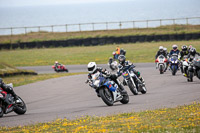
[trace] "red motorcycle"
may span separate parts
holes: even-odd
[[[54,64],[52,67],[56,72],[64,72],[62,71],[68,72],[68,69],[64,66],[66,65],[58,65],[57,68]]]
[[[26,105],[22,99],[18,96],[18,99],[15,101],[13,96],[5,91],[1,88],[0,89],[0,117],[3,117],[4,114],[7,114],[13,111],[17,114],[20,115],[24,114],[26,111],[27,110]],[[12,84],[8,84],[9,86],[13,88],[13,85]]]

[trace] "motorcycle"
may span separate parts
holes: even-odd
[[[193,60],[194,61],[189,62],[188,73],[188,82],[193,82],[193,76],[198,76],[196,77],[200,79],[200,56],[196,56]]]
[[[170,69],[172,73],[172,75],[176,75],[177,70],[178,72],[179,66],[178,54],[172,54],[169,60],[169,63]]]
[[[198,77],[196,78],[199,78],[200,80],[200,56],[196,56],[194,59],[193,64],[194,68],[193,66],[194,70],[194,75]]]
[[[118,69],[118,65],[117,61],[113,60],[114,59],[109,59],[108,65],[112,71],[114,71]]]
[[[66,71],[64,72],[69,72],[67,68],[66,69],[65,65],[58,65],[57,68],[54,64],[52,67],[56,72],[61,72]]]
[[[138,95],[138,92],[142,92],[140,93],[145,94],[147,91],[147,89],[146,89],[144,81],[142,82],[132,70],[134,67],[133,65],[129,66],[122,74],[122,75],[124,79],[123,83],[126,87],[127,84],[133,94],[136,95]]]
[[[0,117],[3,117],[4,114],[7,114],[14,111],[16,114],[21,115],[25,113],[27,109],[26,106],[26,105],[22,99],[22,97],[21,99],[18,95],[18,99],[15,101],[13,96],[5,91],[1,88],[0,89]],[[12,82],[11,84],[6,84],[9,86],[13,88]]]
[[[92,75],[92,77],[91,81],[86,82],[87,83],[89,82],[89,85],[96,90],[97,93],[99,97],[103,100],[106,105],[111,106],[116,102],[120,101],[123,104],[127,104],[129,101],[129,97],[127,93],[123,93],[123,94],[120,92],[119,87],[116,83],[108,78],[105,77],[101,74],[103,73],[98,72],[97,73]]]
[[[156,65],[156,69],[159,68],[160,74],[163,74],[167,66],[167,60],[168,62],[167,57],[166,59],[163,55],[159,55],[157,59],[155,61]]]

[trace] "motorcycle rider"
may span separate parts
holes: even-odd
[[[119,60],[119,64],[121,64],[117,67],[119,68],[117,74],[118,77],[121,76],[124,71],[125,70],[129,67],[132,65],[134,66],[133,67],[133,68],[136,67],[132,64],[134,63],[132,63],[128,61],[126,61],[126,57],[124,55],[120,55],[118,59]],[[144,83],[144,81],[142,77],[140,76],[140,72],[135,70],[136,69],[133,69],[132,70],[137,77],[139,78],[142,83]],[[124,81],[123,83],[125,84]]]
[[[200,53],[196,52],[196,49],[193,47],[191,47],[189,51],[188,58],[189,61],[192,62],[196,55],[199,55],[200,57]]]
[[[156,60],[158,56],[161,55],[163,55],[166,59],[167,57],[167,55],[165,51],[164,52],[164,47],[163,46],[159,46],[159,51],[157,51],[157,53],[155,57]]]
[[[178,47],[175,43],[172,47],[173,48],[170,52],[169,55],[171,58],[171,55],[175,53],[176,54],[178,55],[180,52],[178,49]]]
[[[56,60],[54,65],[56,69],[57,70],[58,70],[58,66],[59,66],[63,65],[61,64],[57,61]]]
[[[185,55],[186,57],[189,53],[189,51],[186,45],[184,45],[180,48],[182,49],[180,53],[180,57],[179,60],[182,60]],[[181,68],[181,72],[182,72],[185,77],[186,75],[183,70],[182,63],[180,67]]]
[[[0,78],[0,88],[1,88],[5,91],[13,96],[15,101],[19,100],[18,99],[18,97],[15,93],[12,87],[11,87],[7,85],[3,82],[2,78]]]
[[[118,59],[118,57],[120,54],[120,47],[118,46],[117,45],[116,50],[115,54],[116,52],[114,59]]]
[[[109,78],[115,82],[119,87],[119,91],[120,90],[122,94],[126,94],[126,92],[124,88],[120,82],[119,83],[117,79],[118,77],[116,75],[112,74],[108,71],[107,70],[100,67],[97,67],[97,64],[94,62],[89,62],[87,67],[88,69],[89,75],[88,73],[88,78],[86,82],[87,84],[90,80],[91,82],[92,76],[92,75],[98,72],[102,73],[104,76]],[[89,85],[92,87],[92,84]],[[97,94],[99,97],[98,91]]]

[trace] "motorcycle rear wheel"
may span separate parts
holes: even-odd
[[[16,114],[21,115],[25,113],[27,109],[26,106],[26,105],[23,100],[19,97],[17,98],[19,99],[23,102],[20,104],[16,104],[14,111]]]
[[[113,106],[114,102],[111,92],[110,92],[106,87],[104,88],[99,89],[99,94],[102,99],[106,105],[107,104],[109,106]]]
[[[128,85],[131,91],[134,95],[138,95],[138,91],[136,87],[135,88],[130,80],[128,81]]]

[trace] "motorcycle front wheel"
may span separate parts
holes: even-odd
[[[3,117],[4,111],[3,113],[3,109],[4,108],[0,107],[0,118]]]
[[[164,66],[160,65],[160,74],[163,74],[163,67]]]
[[[131,81],[130,79],[128,82],[128,86],[133,94],[136,95],[138,95],[138,92],[136,86],[135,88]]]
[[[129,98],[128,94],[124,95],[123,94],[123,98],[120,102],[123,104],[127,104],[129,102]]]
[[[18,98],[20,102],[21,103],[16,103],[14,111],[15,113],[21,115],[25,113],[27,109],[26,106],[26,105],[23,100],[19,97]]]
[[[104,88],[99,89],[99,94],[102,99],[106,105],[107,104],[109,106],[113,106],[114,102],[112,94],[110,91],[110,89],[109,91],[106,87]]]
[[[193,72],[189,72],[188,75],[188,82],[193,82]]]

